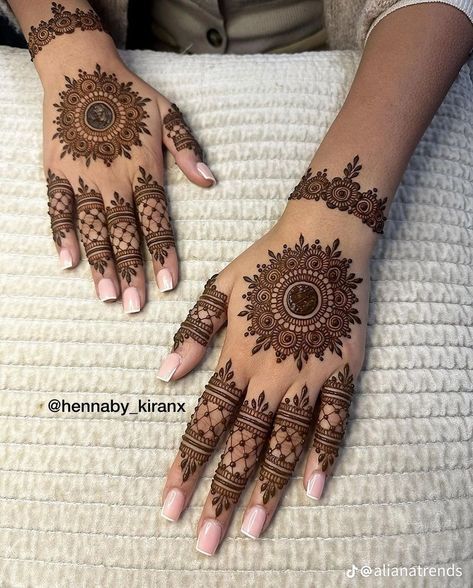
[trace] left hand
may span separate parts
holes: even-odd
[[[313,447],[308,455],[303,482],[309,496],[319,499],[327,475],[331,473],[345,429],[355,380],[363,361],[367,319],[370,256],[373,242],[372,232],[352,215],[331,211],[322,203],[299,200],[290,202],[278,223],[265,235],[208,282],[204,292],[176,334],[174,350],[163,362],[158,376],[165,381],[180,379],[199,363],[211,338],[227,321],[228,327],[218,365],[195,409],[167,478],[163,493],[163,516],[175,521],[188,504],[205,465],[224,433],[228,432],[227,441],[198,525],[198,551],[212,556],[224,536],[239,498],[261,455],[262,463],[258,478],[244,514],[242,532],[255,538],[266,529],[275,513],[283,491],[302,452],[311,424],[316,424]]]

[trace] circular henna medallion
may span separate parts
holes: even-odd
[[[338,239],[330,246],[322,247],[318,239],[312,244],[305,243],[302,235],[293,249],[284,244],[283,251],[276,254],[269,252],[269,262],[257,266],[258,274],[244,279],[250,284],[248,290],[243,296],[247,303],[239,316],[245,316],[250,323],[244,336],[257,336],[252,353],[273,347],[278,363],[292,355],[296,361],[299,371],[312,354],[322,361],[326,350],[342,355],[342,339],[350,337],[351,325],[361,322],[355,305],[359,301],[354,292],[362,279],[349,272],[352,260],[341,257]]]
[[[132,83],[119,82],[115,74],[107,74],[97,65],[94,73],[88,73],[80,69],[77,79],[66,78],[65,90],[60,93],[60,102],[54,105],[59,114],[54,122],[58,129],[53,137],[58,139],[63,146],[62,157],[66,154],[72,155],[73,160],[84,157],[88,166],[92,160],[101,160],[108,166],[119,156],[131,157],[130,153],[132,146],[141,146],[141,133],[150,134],[145,121],[149,116],[145,109],[146,104],[151,99],[142,97],[132,89]]]

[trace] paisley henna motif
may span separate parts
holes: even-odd
[[[203,160],[203,153],[199,144],[193,135],[181,112],[176,104],[172,104],[163,120],[163,125],[168,132],[167,135],[173,142],[177,151],[188,149],[194,151],[194,152],[200,160]]]
[[[207,346],[214,331],[214,321],[218,320],[226,312],[228,296],[217,289],[215,282],[218,275],[213,275],[206,284],[203,292],[195,305],[189,312],[186,318],[177,332],[174,337],[174,350],[187,339],[191,338],[203,346]]]
[[[58,176],[48,169],[47,180],[48,208],[48,213],[50,217],[54,242],[61,247],[62,241],[68,232],[74,229],[73,214],[73,208],[74,196],[72,188],[67,179]]]
[[[76,196],[77,206],[78,224],[82,242],[90,265],[103,275],[108,262],[113,258],[113,254],[110,242],[108,236],[106,214],[101,194],[87,186],[81,177],[79,180],[79,185]]]
[[[32,62],[37,54],[42,50],[44,46],[57,37],[66,34],[70,34],[77,30],[85,31],[90,30],[104,31],[104,30],[97,14],[91,8],[87,12],[78,8],[73,12],[66,10],[64,6],[53,1],[51,8],[52,16],[48,22],[42,20],[36,27],[32,26],[28,35],[28,46]]]
[[[258,460],[273,421],[273,413],[269,410],[269,405],[266,401],[264,390],[258,397],[250,400],[246,399],[243,403],[234,424],[211,485],[212,504],[215,509],[215,516],[218,517],[224,510],[228,510],[232,504],[237,503]]]
[[[130,159],[132,146],[141,146],[140,133],[150,134],[144,119],[150,118],[144,107],[151,99],[141,97],[132,87],[132,82],[120,82],[114,74],[106,74],[97,63],[94,73],[88,73],[80,69],[76,80],[66,76],[65,90],[59,93],[60,101],[54,105],[59,114],[53,123],[58,127],[52,139],[58,139],[63,146],[61,157],[70,154],[74,160],[84,158],[87,166],[94,160],[101,160],[109,167],[113,160],[122,155]]]
[[[280,405],[277,411],[269,444],[265,454],[259,477],[264,504],[276,495],[277,489],[282,490],[291,477],[301,454],[310,425],[314,407],[309,404],[309,395],[307,387],[304,385],[300,393],[291,398],[287,397]]]
[[[249,284],[247,293],[242,296],[248,302],[238,316],[246,317],[250,323],[244,336],[257,336],[252,354],[274,347],[277,363],[292,355],[296,361],[299,371],[312,354],[322,361],[326,349],[342,357],[342,338],[350,338],[352,324],[361,323],[355,304],[359,301],[353,292],[362,279],[349,272],[352,260],[340,257],[339,240],[334,241],[333,245],[323,248],[318,239],[309,246],[301,235],[298,243],[292,249],[285,244],[282,252],[275,253],[269,251],[269,263],[257,264],[258,274],[243,279]]]
[[[387,199],[380,199],[375,188],[362,192],[360,190],[360,184],[352,180],[359,176],[362,166],[359,162],[358,154],[354,159],[344,170],[344,177],[336,177],[329,181],[326,169],[317,172],[314,176],[310,167],[289,197],[289,200],[305,199],[317,201],[321,200],[325,202],[328,208],[344,211],[355,216],[377,233],[383,233],[383,227],[386,219],[384,215]]]
[[[331,376],[323,385],[320,397],[320,410],[316,426],[313,445],[318,456],[318,461],[324,471],[333,464],[338,454],[339,448],[345,433],[349,414],[349,409],[354,392],[353,376],[350,372],[349,364],[345,364],[343,370],[336,375]]]
[[[123,279],[130,285],[133,278],[137,275],[136,271],[138,267],[143,265],[140,249],[140,239],[136,223],[135,213],[133,206],[122,197],[121,198],[116,191],[110,205],[106,209],[107,225],[116,263],[117,270]]]
[[[221,435],[228,426],[233,415],[240,402],[243,391],[236,386],[233,380],[234,376],[231,359],[219,371],[213,374],[202,395],[188,424],[179,449],[182,459],[180,464],[184,482],[188,479],[197,469],[206,463],[214,450]]]
[[[169,249],[175,246],[173,233],[167,209],[167,205],[165,193],[163,188],[150,174],[146,173],[143,167],[139,167],[141,176],[137,178],[138,183],[134,188],[134,193],[136,206],[139,217],[142,230],[150,252],[154,259],[163,265]]]

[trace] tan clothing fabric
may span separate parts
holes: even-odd
[[[232,13],[241,10],[246,11],[246,23],[235,16],[231,17],[229,23],[239,35],[239,43],[247,48],[254,47],[246,27],[251,31],[254,26],[257,34],[262,35],[264,26],[267,35],[276,37],[266,50],[279,52],[285,48],[289,51],[302,51],[312,49],[326,42],[331,49],[354,49],[362,47],[372,24],[386,12],[404,4],[398,0],[285,0],[223,0],[223,5],[227,5]],[[124,48],[126,39],[129,0],[89,0],[91,4],[101,16],[105,25],[112,35],[118,47]],[[179,36],[180,43],[184,25],[181,21],[173,25],[165,20],[166,10],[172,10],[171,6],[165,6],[164,2],[174,5],[186,4],[188,12],[194,9],[194,16],[205,11],[217,21],[221,18],[221,13],[216,10],[219,4],[216,0],[156,0],[158,4],[162,1],[163,11],[162,25],[157,25],[155,17],[153,25],[167,31],[168,41]],[[207,38],[208,29],[200,31],[202,38],[205,31],[205,42],[195,34],[189,38],[187,45],[192,43],[194,52],[201,47],[207,52],[214,52]],[[473,0],[440,0],[461,9],[469,18],[473,20]],[[6,0],[0,0],[0,12],[19,28]],[[298,18],[302,28],[297,42],[293,30]],[[322,1],[325,32],[321,34],[320,7]],[[301,19],[311,16],[316,22],[301,23]],[[281,26],[285,27],[286,40],[282,40]],[[419,3],[427,0],[408,0],[412,3]],[[278,39],[282,41],[278,49],[277,45]],[[156,18],[156,6],[154,12]]]

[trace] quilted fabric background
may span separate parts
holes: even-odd
[[[25,50],[0,49],[0,319],[1,323],[0,362],[0,586],[4,587],[245,587],[444,586],[464,588],[473,584],[472,432],[473,426],[472,366],[473,140],[473,62],[465,66],[414,155],[399,191],[373,262],[367,355],[343,453],[323,500],[316,504],[304,495],[299,467],[273,525],[257,543],[240,534],[241,507],[216,558],[207,558],[195,552],[195,527],[218,457],[214,457],[183,521],[172,525],[159,516],[159,499],[165,473],[176,451],[187,419],[217,359],[220,338],[200,368],[178,383],[165,385],[154,375],[177,327],[207,279],[271,226],[341,104],[357,65],[356,53],[342,52],[280,56],[178,56],[138,52],[123,53],[131,68],[181,106],[202,141],[220,184],[207,192],[188,183],[170,159],[168,173],[169,196],[182,260],[182,280],[176,291],[161,296],[153,285],[145,312],[126,316],[119,305],[104,305],[96,300],[86,262],[74,271],[61,272],[50,235],[41,162],[41,88]],[[186,401],[187,414],[124,416],[50,413],[46,405],[51,398],[79,401],[121,400],[136,403],[138,398]],[[462,566],[462,578],[349,579],[344,572],[353,565],[451,565]]]

